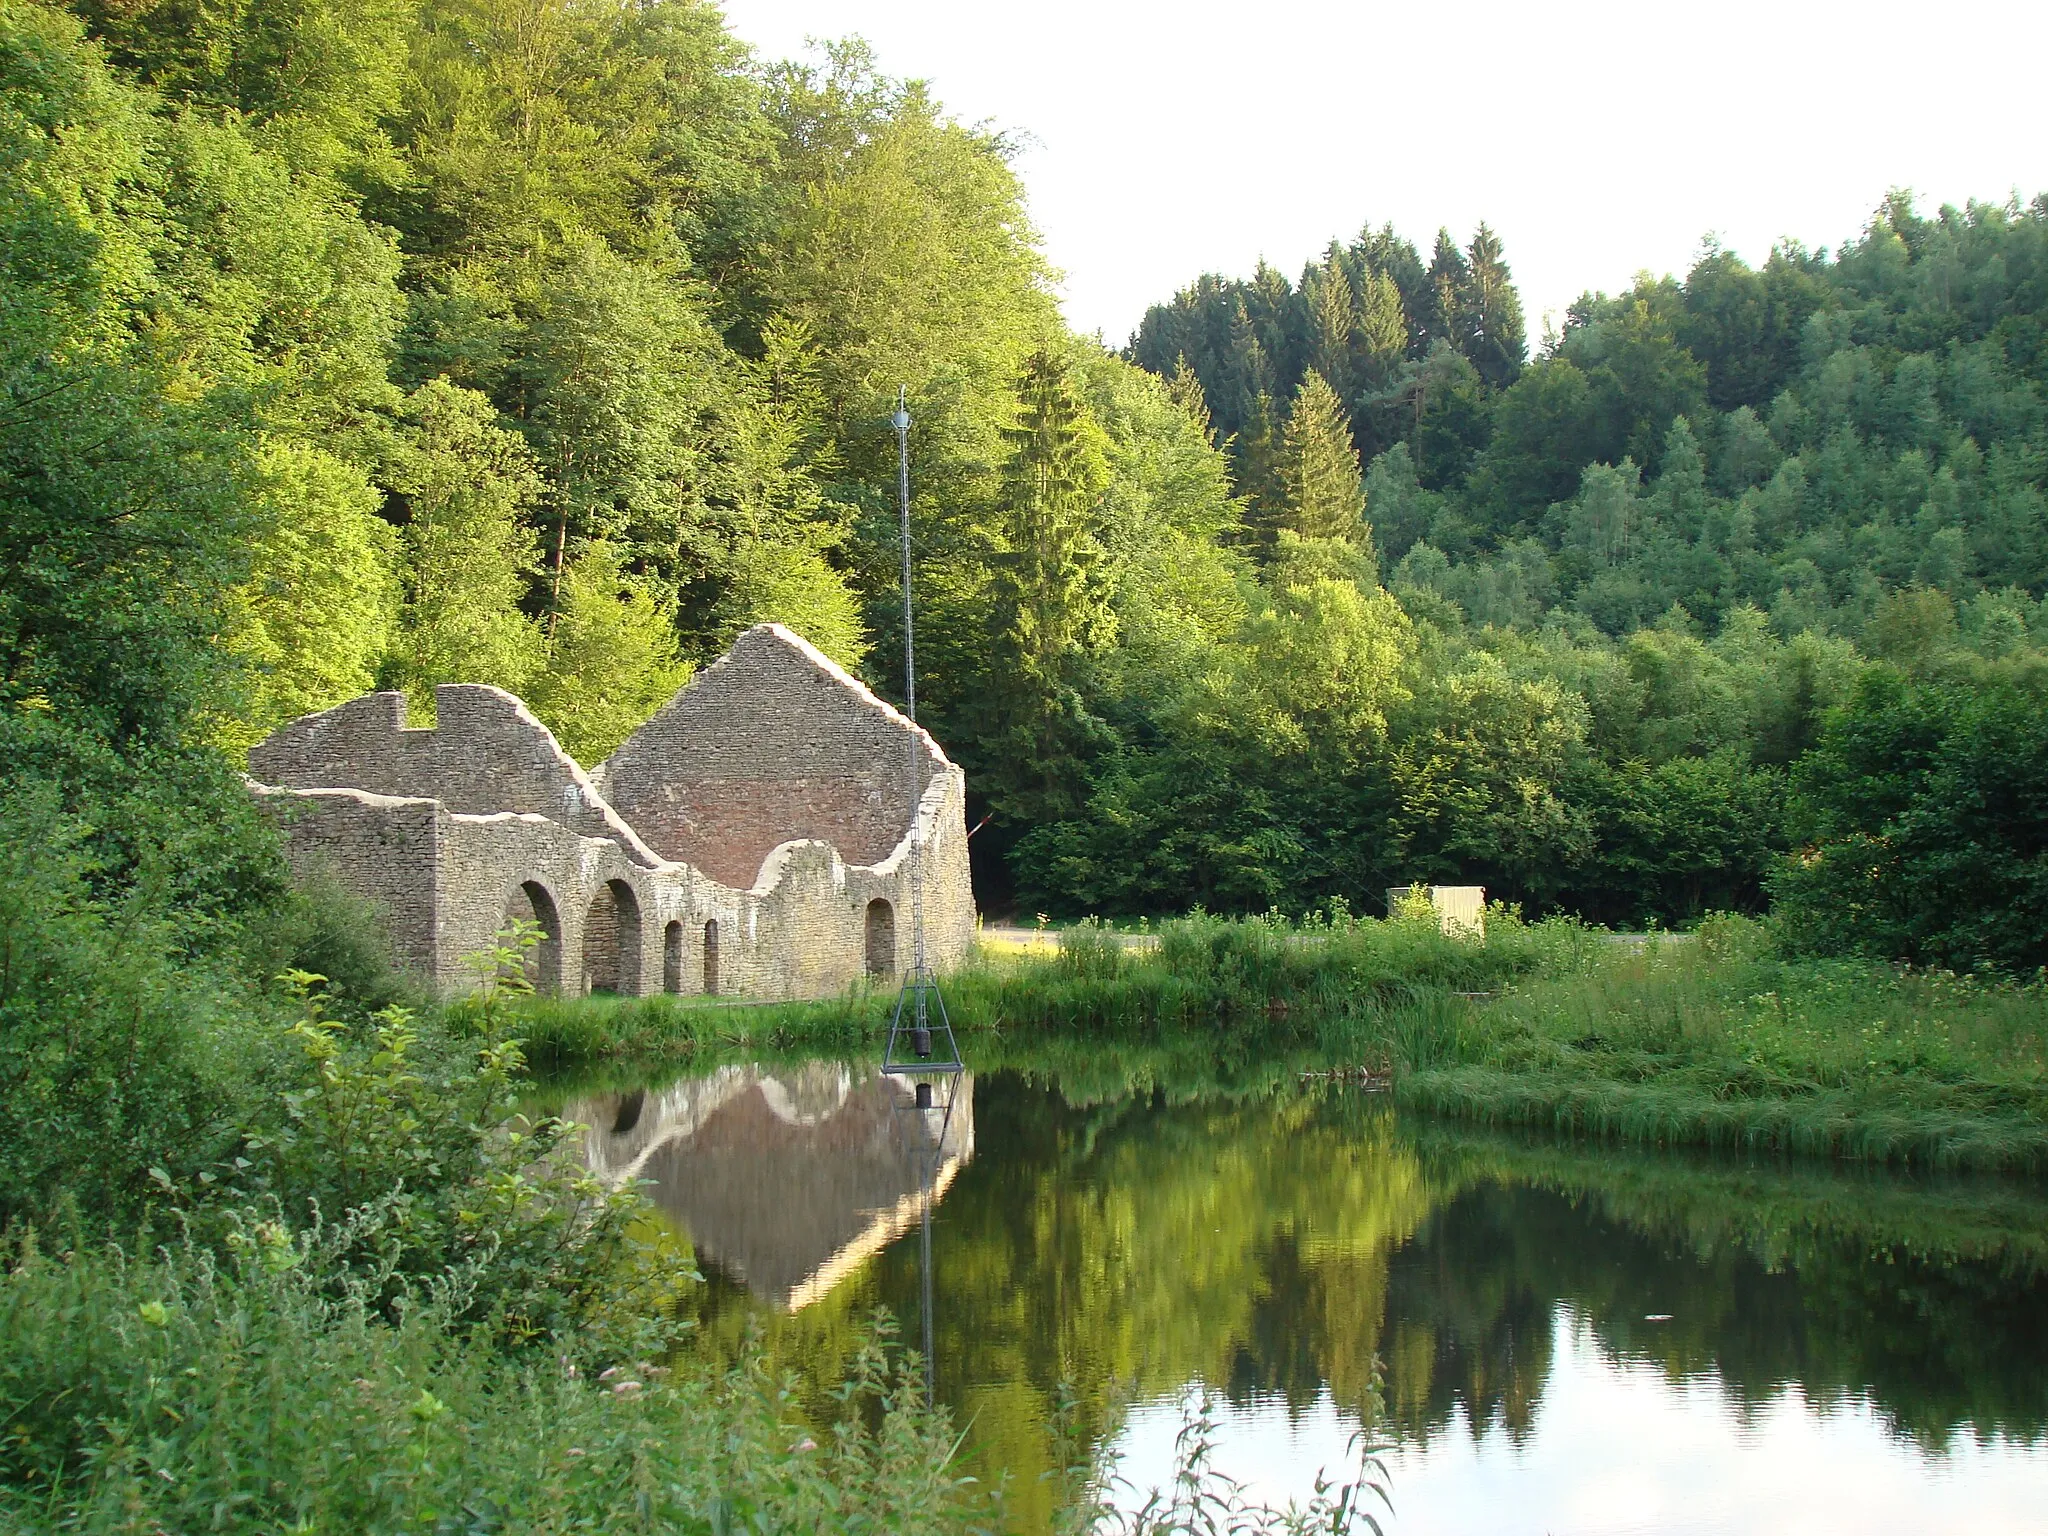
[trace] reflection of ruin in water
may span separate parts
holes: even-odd
[[[687,1231],[699,1256],[770,1303],[794,1311],[823,1297],[860,1264],[920,1221],[927,1173],[935,1203],[973,1152],[972,1076],[961,1076],[945,1126],[912,1110],[913,1085],[900,1078],[839,1064],[812,1063],[779,1071],[740,1065],[656,1091],[594,1096],[565,1107],[563,1116],[591,1127],[585,1141],[588,1165],[607,1180],[648,1179],[653,1202]]]

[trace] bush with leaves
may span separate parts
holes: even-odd
[[[249,1084],[248,1066],[262,1045],[241,1004],[248,1001],[233,972],[193,955],[191,922],[180,925],[162,898],[180,882],[174,850],[147,847],[127,880],[110,867],[120,857],[80,818],[63,814],[51,786],[15,785],[0,812],[0,1223],[43,1218],[67,1202],[97,1219],[132,1220],[153,1197],[146,1171],[154,1166],[190,1178],[230,1152]]]
[[[1791,819],[1803,847],[1783,862],[1771,885],[1779,927],[1793,948],[1814,953],[1851,954],[1966,970],[1980,966],[2020,973],[2048,965],[2048,714],[2042,677],[2027,671],[1914,682],[1887,668],[1866,676],[1850,703],[1831,716],[1819,746],[1794,768]]]
[[[272,1111],[257,1116],[237,1153],[217,1176],[220,1194],[205,1201],[204,1227],[247,1225],[256,1211],[273,1210],[284,1232],[328,1234],[326,1285],[396,1318],[423,1285],[435,1288],[449,1320],[510,1345],[563,1340],[573,1350],[657,1346],[675,1283],[689,1266],[639,1222],[646,1202],[635,1187],[606,1185],[576,1157],[578,1127],[555,1118],[530,1121],[518,1113],[524,1082],[524,1053],[508,1032],[507,999],[531,992],[524,965],[540,929],[528,922],[506,931],[499,946],[472,958],[480,986],[463,1018],[474,1038],[424,1030],[414,1010],[393,1003],[354,1025],[328,1014],[320,991],[324,978],[293,972],[302,1013],[287,1029],[295,1057]]]
[[[830,1429],[811,1430],[754,1354],[726,1374],[666,1368],[628,1352],[599,1369],[540,1350],[508,1354],[466,1341],[463,1291],[450,1283],[414,1284],[396,1321],[387,1318],[375,1277],[352,1274],[349,1226],[287,1236],[278,1226],[234,1227],[225,1253],[185,1241],[143,1258],[109,1248],[17,1241],[0,1280],[0,1393],[10,1430],[0,1441],[0,1529],[217,1532],[603,1530],[960,1531],[972,1528],[976,1492],[948,1469],[955,1441],[944,1414],[924,1410],[920,1383],[877,1328],[857,1352]]]

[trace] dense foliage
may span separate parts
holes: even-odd
[[[1920,214],[1896,197],[1835,257],[1782,250],[1759,272],[1713,252],[1685,279],[1584,300],[1533,363],[1500,240],[1439,241],[1429,264],[1388,229],[1335,249],[1303,279],[1201,280],[1116,353],[1063,327],[1003,136],[959,123],[852,43],[773,67],[750,57],[705,0],[0,0],[0,1223],[9,1227],[1,1503],[14,1523],[345,1523],[496,1528],[474,1480],[581,1520],[660,1509],[687,1523],[857,1524],[892,1499],[957,1524],[944,1432],[865,1354],[831,1464],[798,1461],[778,1399],[746,1372],[620,1397],[589,1374],[650,1352],[686,1261],[553,1152],[562,1127],[509,1120],[522,1060],[492,1008],[427,1009],[393,975],[370,920],[334,891],[296,890],[235,769],[275,724],[375,687],[403,689],[424,724],[439,682],[517,689],[582,761],[597,762],[744,625],[780,620],[889,692],[898,644],[891,406],[901,384],[915,416],[916,554],[931,721],[970,774],[982,901],[1115,913],[1323,909],[1316,955],[1275,923],[1185,922],[1150,971],[1077,943],[1042,987],[990,991],[1027,1012],[1111,1004],[1152,1018],[1338,1001],[1404,1024],[1418,1094],[1513,1119],[1577,1114],[1587,1045],[1540,1029],[1447,1033],[1442,997],[1531,975],[1579,929],[1506,927],[1484,950],[1343,914],[1409,879],[1475,881],[1528,906],[1633,922],[1777,901],[1794,945],[2017,970],[2041,964],[2041,737],[2048,204]],[[1952,1118],[2035,1101],[1972,1055],[1897,1152],[1999,1165],[2037,1161],[2036,1146]],[[1719,1034],[1677,1065],[1722,1088],[1745,1070]],[[1541,1060],[1549,1087],[1496,1105],[1487,1074]],[[544,1423],[558,1461],[518,1461]]]
[[[1759,270],[1711,249],[1687,276],[1582,299],[1532,360],[1503,242],[1488,227],[1422,255],[1389,227],[1334,246],[1301,277],[1206,278],[1148,314],[1122,356],[1063,328],[1003,136],[962,126],[851,43],[799,65],[755,61],[707,4],[254,1],[231,8],[8,1],[0,17],[4,203],[0,725],[72,812],[103,828],[135,820],[138,794],[232,821],[222,760],[288,717],[378,685],[406,689],[424,717],[438,681],[490,681],[521,691],[578,757],[597,760],[743,624],[783,620],[888,691],[896,676],[890,405],[900,383],[912,402],[927,708],[971,778],[984,902],[1061,911],[1300,908],[1421,878],[1475,881],[1524,904],[1631,923],[1762,904],[1772,863],[1791,844],[1786,775],[1869,664],[2032,657],[2042,628],[2048,204],[1919,212],[1900,194],[1835,255],[1782,248]],[[253,866],[234,901],[268,900]]]
[[[1711,246],[1683,281],[1644,279],[1622,296],[1586,295],[1530,362],[1499,239],[1483,226],[1463,252],[1441,233],[1428,263],[1391,229],[1369,230],[1289,281],[1268,267],[1243,283],[1207,276],[1144,318],[1129,355],[1207,410],[1232,466],[1276,608],[1305,588],[1287,532],[1326,531],[1289,459],[1340,401],[1361,460],[1367,531],[1344,534],[1361,559],[1379,558],[1413,633],[1382,669],[1386,713],[1331,723],[1281,695],[1294,753],[1246,748],[1260,734],[1249,688],[1139,737],[1097,769],[1089,816],[1035,836],[1025,854],[1043,889],[1121,907],[1184,884],[1221,906],[1359,890],[1383,876],[1477,879],[1525,900],[1628,922],[1756,903],[1779,849],[1881,830],[1843,796],[1825,817],[1787,811],[1785,768],[1815,743],[1831,708],[1882,709],[1857,681],[1870,662],[1943,677],[1953,709],[2009,720],[2035,695],[2048,545],[2043,545],[2048,202],[1917,213],[1901,193],[1834,256],[1782,246],[1759,271]],[[1920,907],[1963,901],[1977,937],[1928,945],[1867,933],[1855,947],[1952,963],[1985,957],[2015,875],[1969,874],[1983,837],[1904,757],[1891,768],[1926,810],[1916,834],[1951,863],[1947,885],[1927,883],[1928,862],[1901,871],[1887,900]],[[2022,778],[2004,796],[2003,825],[2039,827],[2048,808]],[[1999,963],[2036,964],[2007,942]],[[2011,703],[1964,704],[1985,687]]]

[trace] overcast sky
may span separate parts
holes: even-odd
[[[927,78],[956,116],[1030,134],[1035,143],[1019,162],[1073,324],[1121,344],[1146,308],[1205,270],[1247,274],[1262,255],[1292,275],[1332,237],[1390,219],[1425,251],[1439,224],[1464,240],[1482,216],[1501,234],[1528,311],[1530,336],[1583,289],[1625,287],[1637,270],[1685,271],[1705,234],[1756,261],[1782,236],[1829,247],[1856,233],[1890,185],[1911,186],[1925,205],[2048,191],[2048,120],[2038,79],[2048,35],[2048,5],[1959,0],[1915,5],[1736,0],[1701,6],[1585,0],[1390,6],[1299,0],[1045,0],[999,5],[960,0],[726,0],[732,29],[770,58],[801,54],[807,36],[865,35],[890,74]]]

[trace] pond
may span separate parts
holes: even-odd
[[[735,1358],[757,1336],[829,1418],[825,1392],[882,1306],[915,1345],[928,1319],[938,1395],[968,1429],[973,1470],[1010,1469],[1010,1503],[1027,1529],[1049,1519],[1055,1449],[1046,1429],[1065,1383],[1078,1436],[1116,1455],[1128,1498],[1171,1477],[1176,1435],[1207,1400],[1218,1467],[1274,1503],[1307,1494],[1321,1468],[1343,1473],[1352,1436],[1377,1401],[1398,1533],[2048,1530],[2048,1201],[2036,1186],[1576,1148],[1410,1120],[1358,1086],[1298,1083],[1290,1073],[1177,1085],[1157,1072],[1019,1067],[967,1076],[920,1113],[905,1084],[863,1064],[816,1061],[740,1067],[573,1099],[595,1165],[612,1177],[638,1177],[693,1247],[706,1283],[693,1291],[697,1348]]]

